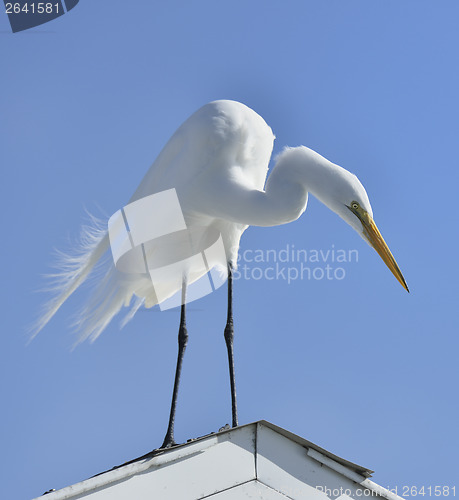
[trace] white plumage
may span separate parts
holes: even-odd
[[[266,178],[273,146],[274,136],[270,128],[258,114],[241,103],[230,101],[216,101],[202,107],[179,127],[148,171],[129,202],[135,201],[155,193],[174,188],[178,196],[188,230],[187,242],[198,250],[208,246],[221,234],[227,261],[236,264],[240,238],[249,225],[268,226],[287,223],[298,218],[306,210],[308,191],[315,196],[341,217],[375,248],[405,288],[406,284],[382,237],[372,229],[372,211],[365,189],[354,175],[305,147],[287,148],[280,154],[267,183]],[[80,340],[97,338],[115,315],[125,306],[131,307],[126,319],[130,319],[141,306],[151,307],[158,303],[149,273],[126,274],[116,269],[109,253],[109,241],[106,225],[93,220],[93,227],[83,227],[81,252],[76,255],[61,255],[61,270],[55,277],[56,296],[48,305],[34,332],[38,333],[48,322],[67,298],[83,283],[96,266],[100,267],[101,277],[87,305],[80,313],[77,325],[81,332]],[[158,263],[177,260],[185,256],[185,240],[177,237],[159,240],[149,248],[150,257]],[[193,282],[205,272],[204,268],[188,269],[188,283]],[[211,265],[225,270],[227,263],[217,260]],[[168,295],[177,292],[177,285],[172,283]],[[164,214],[158,213],[150,216],[159,218]]]

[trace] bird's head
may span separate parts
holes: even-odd
[[[309,192],[342,218],[346,222],[371,246],[375,249],[397,279],[405,289],[409,291],[403,276],[392,254],[373,220],[373,214],[369,199],[365,189],[357,177],[347,170],[331,162],[311,149],[304,146],[293,148],[287,148],[279,155],[277,164],[267,184],[267,189],[271,188],[270,183],[277,180],[287,178],[304,187],[305,191]]]
[[[409,292],[408,287],[400,269],[388,246],[384,240],[373,219],[373,212],[365,189],[359,180],[355,175],[340,167],[336,166],[339,170],[333,195],[334,199],[331,208],[341,216],[350,226],[354,228],[367,243],[374,248],[391,271],[403,287]]]

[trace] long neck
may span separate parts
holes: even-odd
[[[234,175],[234,181],[225,186],[223,190],[208,189],[208,194],[205,199],[201,199],[201,203],[205,203],[205,213],[214,215],[220,218],[247,225],[264,226],[273,226],[287,223],[295,220],[303,213],[306,208],[309,192],[332,209],[329,202],[330,187],[333,183],[333,177],[336,173],[336,169],[341,169],[313,151],[305,147],[285,149],[280,155],[266,183],[265,191],[254,189],[237,180],[237,174]],[[326,182],[329,175],[332,182]]]
[[[326,196],[328,187],[326,181],[328,175],[332,176],[336,166],[317,153],[305,147],[287,148],[280,154],[271,174],[266,182],[266,196],[272,209],[271,216],[273,225],[287,223],[297,219],[306,209],[309,193],[327,204]]]
[[[307,208],[308,192],[329,206],[330,188],[333,184],[333,176],[340,167],[333,164],[317,153],[305,147],[287,148],[280,154],[274,167],[267,181],[265,192],[251,192],[250,206],[245,209],[252,220],[251,225],[270,226],[284,224],[298,219]],[[331,182],[326,182],[329,177]]]

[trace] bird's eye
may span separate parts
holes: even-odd
[[[358,203],[354,201],[354,202],[351,203],[351,208],[355,210],[357,210],[359,208],[359,204]]]

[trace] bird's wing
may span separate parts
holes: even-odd
[[[274,138],[271,130],[261,117],[245,105],[232,101],[217,101],[204,106],[191,116],[174,134],[144,177],[130,202],[170,189],[176,190],[187,226],[187,239],[193,234],[195,248],[203,249],[214,242],[216,234],[221,233],[227,255],[235,257],[244,226],[225,221],[224,210],[221,217],[215,217],[209,209],[209,200],[219,200],[218,189],[223,193],[229,189],[235,170],[244,186],[262,190],[265,181]],[[156,293],[148,272],[126,274],[117,270],[108,252],[109,240],[106,223],[101,226],[95,223],[92,228],[85,227],[82,231],[82,244],[80,250],[70,255],[62,255],[53,290],[57,295],[47,305],[42,316],[33,329],[34,336],[46,325],[65,301],[87,278],[96,267],[100,267],[100,278],[95,280],[94,291],[75,323],[82,333],[79,340],[87,338],[94,340],[105,328],[114,316],[125,306],[131,305],[130,319],[142,303],[151,307],[162,300]],[[150,258],[179,260],[183,244],[172,239],[166,244],[156,241],[146,246]],[[180,280],[167,280],[165,276],[161,284],[162,297],[170,297],[180,286]],[[190,283],[202,276],[208,268],[200,265],[187,269]],[[217,257],[208,261],[215,266],[225,267],[222,260]],[[163,216],[160,212],[151,216]]]

